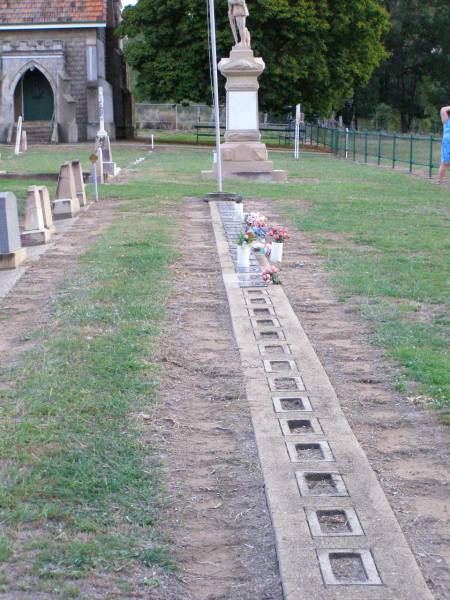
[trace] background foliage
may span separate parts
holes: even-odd
[[[250,0],[248,26],[252,36],[252,44],[256,55],[262,56],[269,67],[261,79],[261,109],[284,113],[287,106],[301,101],[305,111],[311,116],[325,115],[353,94],[354,89],[366,84],[372,73],[386,55],[381,40],[389,25],[388,17],[378,0]],[[128,62],[138,73],[136,84],[137,97],[142,100],[181,102],[185,100],[203,102],[210,100],[210,72],[208,60],[207,7],[206,0],[139,0],[137,6],[126,8],[119,34],[127,37],[125,49]],[[227,15],[227,2],[222,0],[216,4],[218,56],[227,56],[233,43]]]

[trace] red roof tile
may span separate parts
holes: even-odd
[[[54,23],[88,22],[106,21],[106,0],[0,0],[0,26],[4,24],[24,24],[31,23],[35,24]]]

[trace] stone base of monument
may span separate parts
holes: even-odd
[[[286,171],[273,169],[273,165],[272,161],[266,161],[265,165],[251,163],[247,164],[242,162],[234,162],[227,164],[223,163],[222,168],[222,177],[225,179],[241,179],[261,181],[271,182],[274,181],[287,181],[287,176]],[[217,179],[217,174],[215,170],[206,170],[201,172],[201,179]]]
[[[20,248],[14,252],[7,254],[0,254],[0,270],[9,269],[14,269],[20,266],[27,257],[27,252],[26,248]]]
[[[52,201],[53,216],[55,220],[63,219],[68,218],[72,218],[77,215],[80,211],[80,207],[79,203],[78,198],[69,198],[67,199],[57,199]]]
[[[258,94],[259,85],[258,78],[265,69],[264,61],[259,57],[255,57],[252,49],[240,43],[233,47],[228,58],[223,58],[217,66],[226,80],[227,103],[225,141],[221,146],[221,154],[222,176],[226,179],[244,178],[248,180],[275,181],[283,181],[287,179],[285,171],[274,170],[273,162],[269,160],[266,145],[262,142],[259,127]],[[216,178],[215,165],[213,171],[202,171],[202,178]]]
[[[53,232],[48,229],[41,230],[37,230],[25,231],[21,233],[21,241],[23,246],[32,246],[45,244],[49,242],[51,238]]]
[[[107,176],[111,177],[115,177],[119,174],[120,170],[120,169],[115,162],[104,162],[103,165],[104,172]]]

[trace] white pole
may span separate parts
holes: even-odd
[[[151,137],[151,147],[153,151],[154,148],[154,134],[152,134]]]
[[[215,128],[216,136],[217,168],[216,168],[218,188],[219,193],[223,191],[222,182],[222,169],[221,158],[220,135],[220,123],[219,100],[218,84],[217,61],[216,39],[215,22],[215,13],[214,0],[209,0],[210,11],[210,32],[211,40],[212,60],[214,99]]]
[[[346,127],[345,132],[345,159],[349,158],[348,157],[348,147],[349,135],[349,131],[348,127]]]
[[[92,175],[94,188],[94,192],[95,202],[99,201],[98,187],[97,174],[97,166],[95,161],[92,165],[93,169],[93,173]]]
[[[296,107],[295,128],[294,156],[294,158],[298,160],[299,158],[300,136],[300,131],[301,109],[301,105],[297,103]]]

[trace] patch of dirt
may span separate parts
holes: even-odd
[[[317,247],[311,242],[312,234],[294,231],[291,240],[286,244],[282,269],[284,288],[336,391],[345,414],[377,475],[435,599],[442,600],[450,597],[450,505],[450,476],[448,428],[440,424],[436,414],[408,398],[393,391],[392,385],[397,369],[386,358],[382,350],[371,345],[369,324],[360,316],[356,305],[349,302],[338,302],[324,266],[324,259],[317,254]],[[268,214],[275,211],[276,203],[252,201],[246,203],[247,208]]]
[[[76,265],[77,258],[109,225],[113,219],[114,209],[117,204],[110,200],[103,200],[98,204],[91,205],[89,209],[82,213],[72,228],[62,234],[55,234],[53,240],[54,246],[50,248],[35,261],[23,264],[29,268],[7,296],[0,300],[1,335],[0,339],[1,369],[12,365],[11,361],[17,360],[21,353],[34,345],[28,333],[48,321],[60,286]]]
[[[162,460],[167,473],[166,482],[171,498],[167,516],[168,528],[165,532],[174,548],[180,569],[179,576],[183,586],[183,595],[173,596],[173,600],[281,600],[282,594],[275,551],[273,530],[265,499],[264,487],[245,392],[238,351],[236,347],[207,205],[196,199],[186,199],[180,210],[180,217],[186,225],[181,248],[182,257],[173,270],[175,287],[168,309],[169,320],[160,357],[166,364],[167,371],[162,387],[163,401],[157,409],[157,415],[163,425],[161,431]],[[155,590],[152,598],[170,598]],[[192,253],[192,246],[198,247],[198,252]]]

